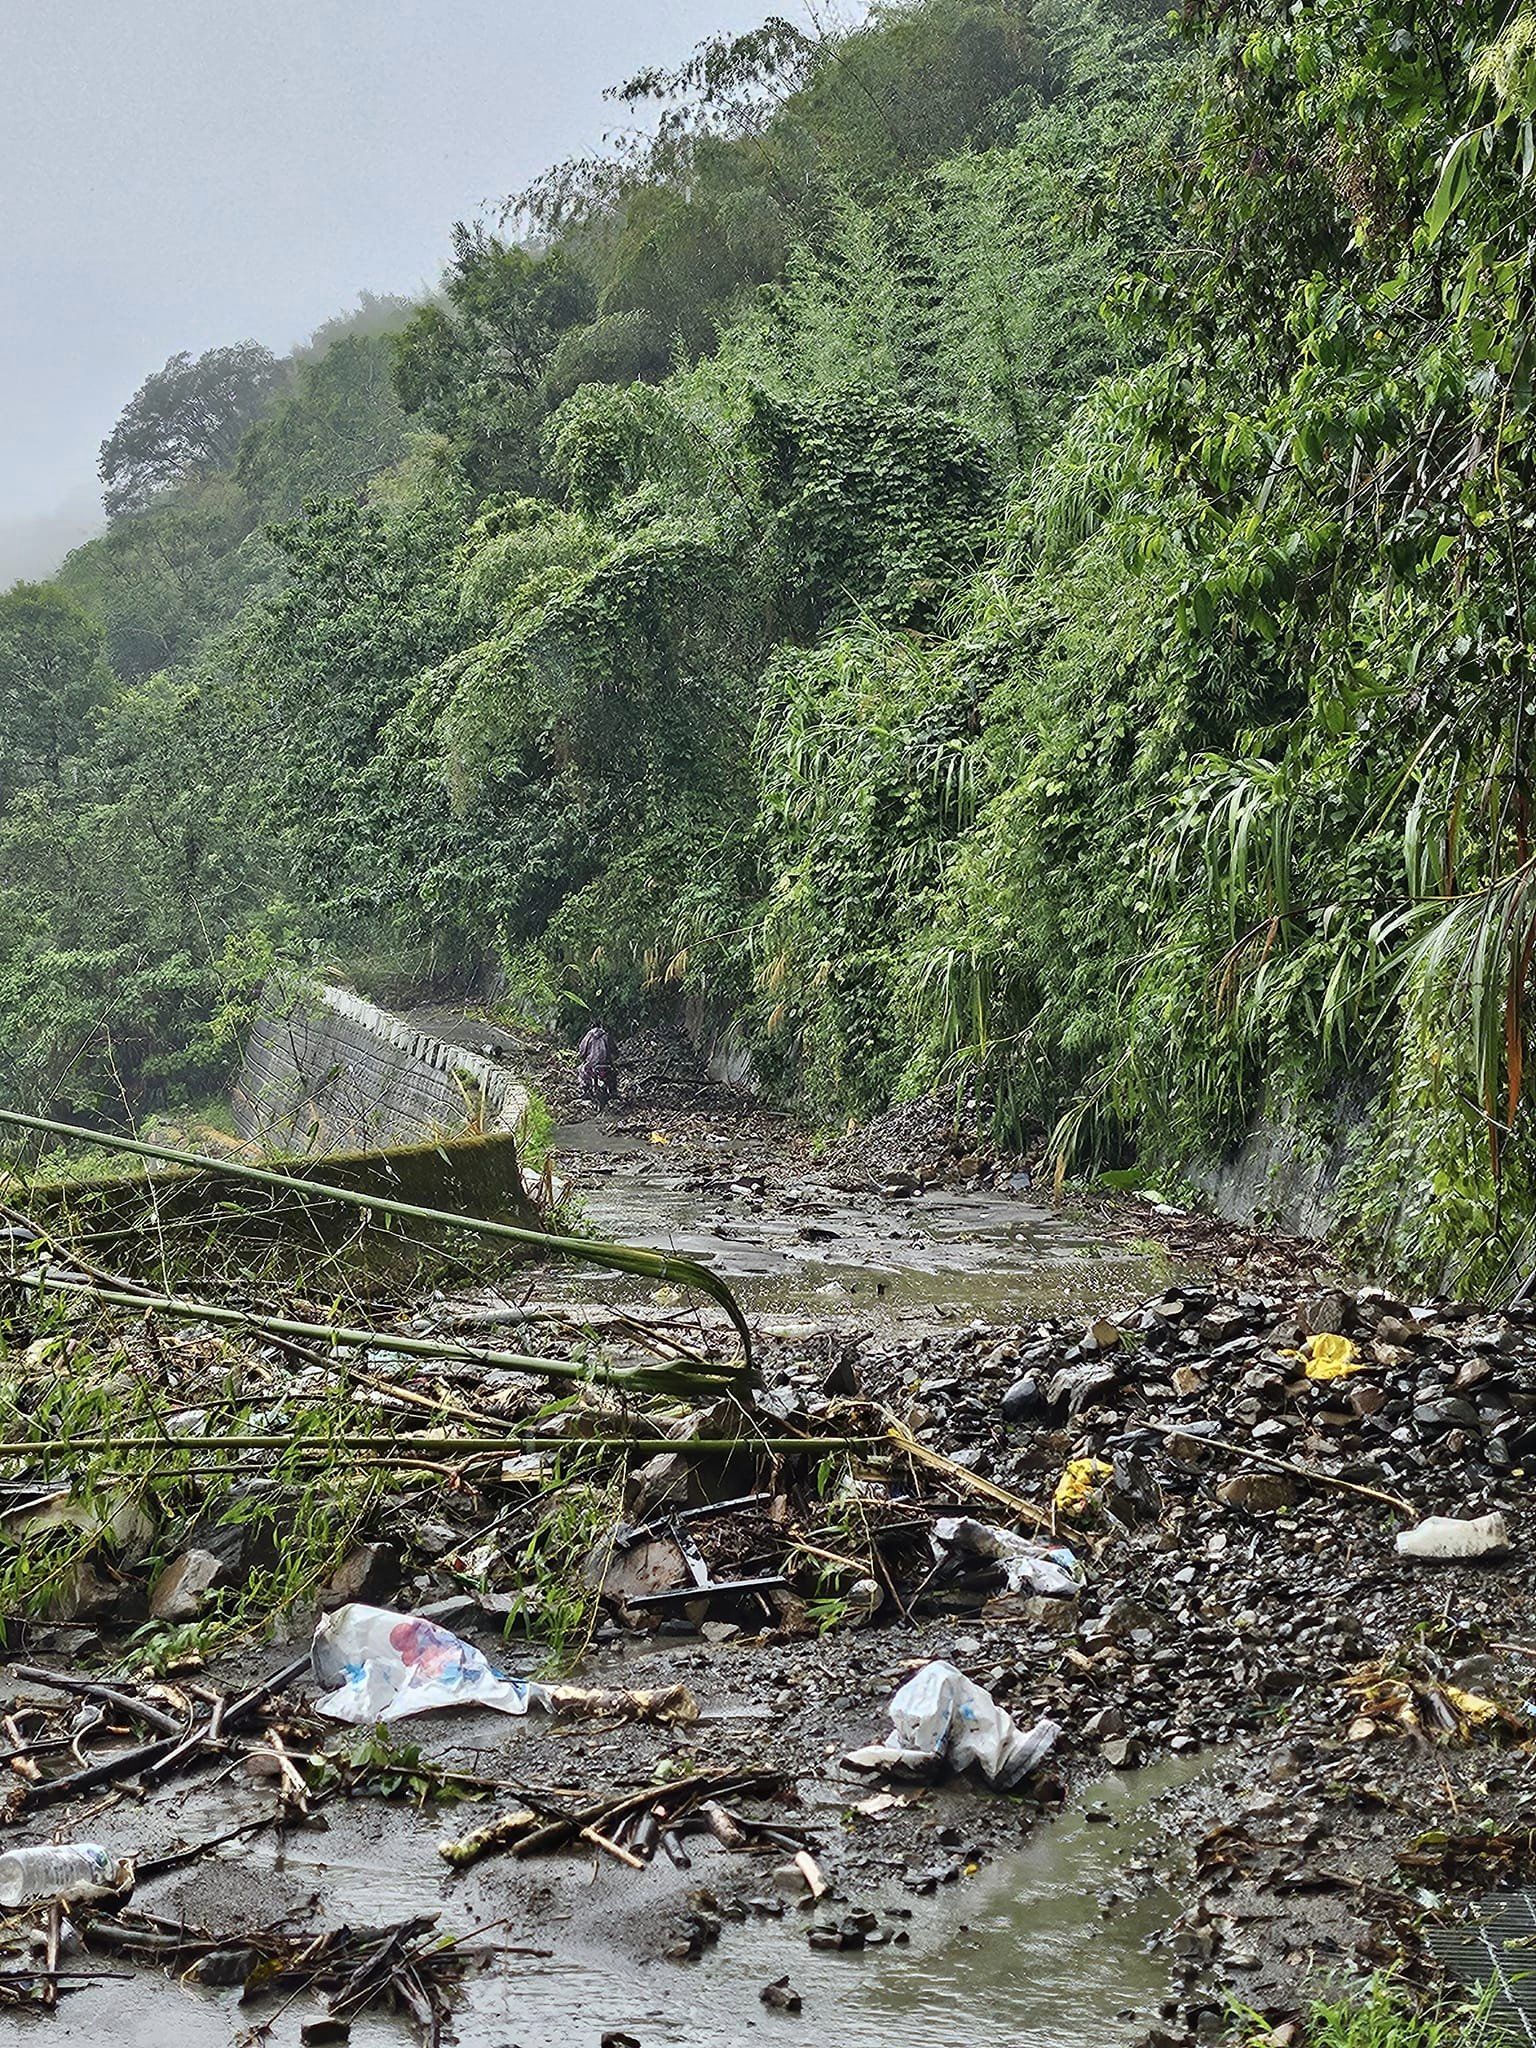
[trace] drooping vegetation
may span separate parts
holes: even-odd
[[[457,230],[441,295],[425,307],[368,304],[286,364],[239,346],[152,376],[103,451],[117,517],[46,589],[0,599],[0,798],[0,1093],[28,1107],[132,1113],[216,1078],[244,1003],[276,959],[331,958],[479,991],[546,1020],[696,997],[740,1018],[765,1082],[821,1122],[933,1088],[977,1088],[1005,1138],[1045,1129],[1066,1161],[1166,1169],[1221,1150],[1264,1114],[1326,1139],[1355,1130],[1343,1201],[1363,1244],[1409,1273],[1506,1288],[1536,1263],[1526,1044],[1536,899],[1529,821],[1525,543],[1536,517],[1527,428],[1536,16],[1507,0],[1190,4],[1173,32],[1151,0],[890,0],[854,32],[822,40],[778,20],[620,88],[649,123],[618,151],[556,168],[493,221]]]

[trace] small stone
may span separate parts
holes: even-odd
[[[1043,1399],[1039,1383],[1034,1375],[1026,1373],[1011,1386],[1002,1398],[1001,1411],[1004,1422],[1017,1424],[1033,1420],[1042,1410]]]
[[[1197,1367],[1187,1364],[1176,1367],[1172,1375],[1172,1383],[1176,1394],[1182,1397],[1187,1397],[1201,1392],[1207,1385],[1207,1375]]]
[[[190,1548],[168,1564],[155,1580],[149,1596],[149,1613],[154,1620],[174,1624],[195,1620],[202,1611],[208,1594],[220,1585],[228,1583],[228,1572],[225,1564],[210,1551]]]
[[[760,1993],[761,2002],[770,2009],[798,2015],[802,2009],[801,1995],[791,1987],[788,1975],[764,1985]]]
[[[1252,1513],[1271,1513],[1296,1506],[1300,1496],[1296,1483],[1285,1475],[1265,1473],[1244,1473],[1232,1477],[1220,1483],[1216,1489],[1218,1497],[1227,1505]]]

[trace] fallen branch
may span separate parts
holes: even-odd
[[[1177,1425],[1145,1420],[1141,1425],[1167,1438],[1181,1437],[1198,1446],[1219,1450],[1235,1457],[1288,1475],[1312,1484],[1348,1493],[1389,1507],[1411,1518],[1419,1513],[1410,1503],[1398,1496],[1309,1468],[1296,1461],[1278,1458],[1232,1441],[1193,1431],[1189,1424]]]
[[[165,1711],[104,1684],[28,1665],[12,1665],[9,1672],[13,1678],[110,1705],[123,1714],[136,1718],[168,1735],[179,1737],[186,1732],[184,1724]]]

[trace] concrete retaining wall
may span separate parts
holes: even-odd
[[[268,1151],[313,1154],[348,1152],[470,1134],[512,1134],[520,1128],[530,1101],[526,1090],[510,1072],[478,1053],[447,1043],[343,989],[318,984],[289,1002],[277,999],[253,1027],[231,1106],[240,1135]]]

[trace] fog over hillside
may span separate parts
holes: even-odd
[[[20,579],[33,580],[48,577],[58,569],[68,552],[101,530],[105,522],[96,492],[87,490],[73,495],[50,511],[20,516],[0,516],[0,590]]]

